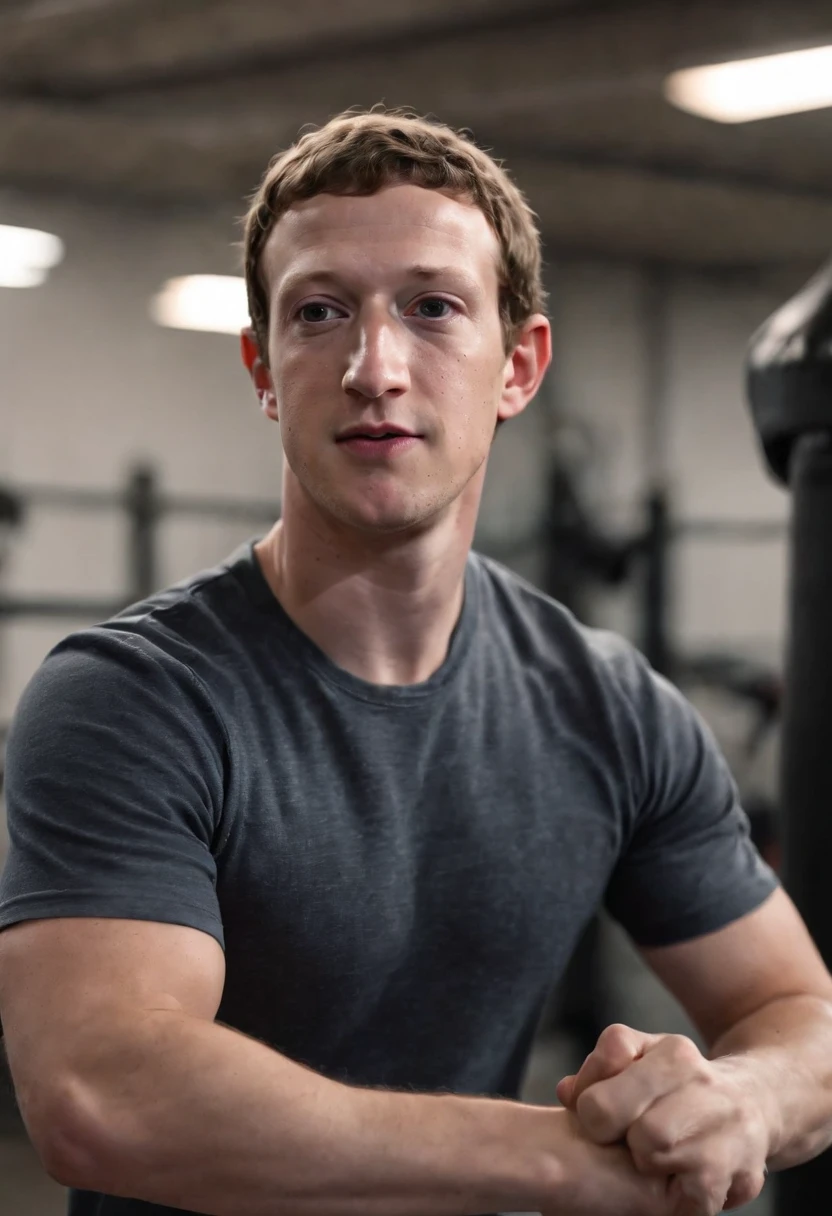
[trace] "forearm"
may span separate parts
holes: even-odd
[[[771,1130],[771,1149],[768,1162],[770,1169],[786,1169],[811,1159],[832,1144],[832,1004],[819,998],[806,996],[784,998],[770,1003],[739,1023],[713,1044],[709,1058],[734,1057],[744,1066],[750,1064],[749,1083],[758,1088],[758,1096]]]
[[[65,1139],[54,1148],[64,1184],[220,1216],[460,1216],[499,1210],[528,1210],[538,1206],[548,1169],[542,1123],[556,1113],[503,1101],[355,1089],[330,1081],[229,1028],[176,1013],[160,1012],[147,1016],[138,1027],[110,1029],[110,1042],[97,1036],[60,1121]]]

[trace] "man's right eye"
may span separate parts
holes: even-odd
[[[329,314],[337,313],[333,306],[314,302],[303,305],[298,312],[298,316],[302,321],[310,323],[318,323],[332,319]]]

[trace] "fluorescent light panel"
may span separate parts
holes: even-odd
[[[828,107],[832,107],[832,45],[810,49],[677,71],[667,78],[664,88],[665,96],[676,106],[699,116],[723,123],[740,123]]]
[[[49,270],[60,262],[64,255],[64,244],[57,236],[39,230],[0,224],[0,287],[22,288],[38,286],[46,280]]]
[[[151,302],[150,311],[152,318],[162,326],[207,332],[238,334],[249,322],[248,308],[245,281],[242,277],[213,275],[191,275],[168,280]]]

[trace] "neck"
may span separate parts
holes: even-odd
[[[481,487],[470,484],[442,518],[412,532],[380,535],[357,531],[321,511],[288,477],[285,482],[282,518],[255,548],[263,573],[288,616],[339,666],[359,678],[381,685],[411,685],[428,679],[443,663],[463,603],[465,566],[472,541]]]

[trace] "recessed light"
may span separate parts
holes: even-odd
[[[0,287],[24,288],[37,286],[45,282],[49,270],[61,261],[64,255],[64,243],[56,236],[39,230],[0,224]]]
[[[245,281],[242,277],[215,275],[191,275],[168,280],[150,303],[151,317],[162,326],[198,331],[237,334],[249,324],[248,308]]]

